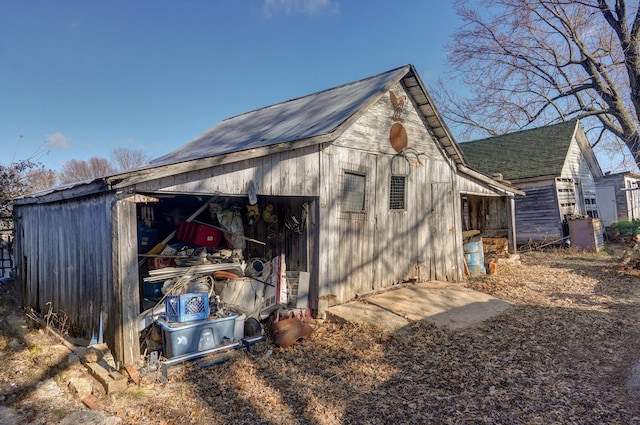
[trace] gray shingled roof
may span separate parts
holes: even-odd
[[[563,123],[527,130],[470,142],[462,143],[458,145],[463,152],[470,167],[490,176],[496,173],[501,173],[504,179],[514,181],[545,176],[560,176],[578,120],[572,120]]]
[[[213,127],[172,152],[151,161],[151,166],[163,165],[193,160],[306,139],[329,134],[336,130],[343,123],[369,102],[374,96],[383,94],[408,73],[412,66],[407,65],[361,80],[245,113],[222,121]]]

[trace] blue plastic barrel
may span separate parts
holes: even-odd
[[[475,236],[463,244],[464,258],[469,270],[470,275],[474,276],[482,274],[486,274],[486,270],[484,262],[484,255],[483,251],[482,240],[480,236]]]

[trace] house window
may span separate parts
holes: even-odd
[[[392,210],[405,210],[405,198],[406,176],[398,176],[392,175],[390,183],[390,197],[389,208]]]
[[[345,172],[344,176],[343,195],[343,208],[345,211],[356,212],[364,212],[365,208],[365,186],[366,176],[350,172]]]

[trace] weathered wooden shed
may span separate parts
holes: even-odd
[[[640,174],[635,172],[627,171],[618,173],[607,173],[603,177],[596,180],[596,190],[600,215],[604,226],[608,226],[617,221],[630,221],[640,219]]]
[[[104,337],[121,363],[134,364],[140,359],[135,319],[140,311],[140,238],[136,227],[142,218],[148,220],[161,238],[175,230],[176,219],[202,211],[204,221],[211,205],[226,205],[243,215],[245,235],[266,245],[245,241],[244,258],[268,258],[284,252],[287,269],[310,272],[310,307],[317,310],[320,299],[330,305],[344,303],[360,293],[382,289],[410,279],[454,281],[464,280],[463,231],[471,225],[490,231],[495,228],[514,241],[513,196],[522,192],[468,168],[463,155],[443,122],[414,67],[409,64],[375,76],[229,118],[174,151],[137,170],[51,190],[16,200],[16,250],[17,276],[23,288],[24,302],[44,312],[50,306],[68,314],[75,327],[94,335],[103,323]],[[261,213],[249,220],[247,204]]]
[[[598,209],[595,180],[602,177],[602,172],[584,131],[578,120],[571,120],[566,122],[465,143],[459,145],[472,168],[510,183],[526,192],[526,196],[517,198],[515,202],[515,219],[518,244],[526,244],[532,241],[537,243],[558,241],[567,235],[567,226],[562,223],[569,217],[581,216],[598,217]]]

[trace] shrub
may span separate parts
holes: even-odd
[[[609,233],[613,234],[617,234],[623,236],[631,236],[635,235],[640,234],[640,220],[636,220],[630,221],[620,221],[612,223],[608,228]]]

